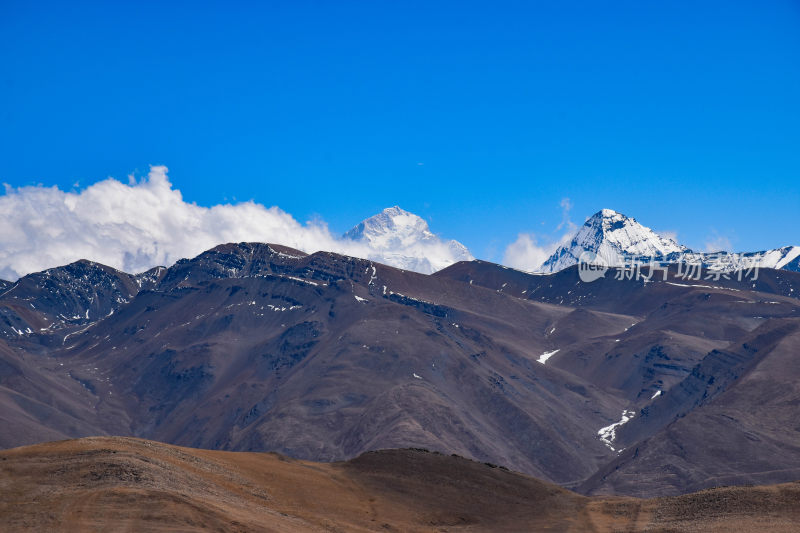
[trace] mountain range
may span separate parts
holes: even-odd
[[[636,262],[641,263],[656,262],[690,264],[725,272],[756,268],[772,268],[800,271],[800,245],[755,252],[733,253],[723,251],[712,253],[696,252],[666,236],[660,235],[631,218],[609,209],[603,209],[591,217],[542,264],[514,264],[528,272],[553,273],[578,263],[581,256],[585,253],[606,265],[619,266]],[[317,246],[348,255],[360,257],[401,269],[426,274],[434,273],[460,261],[469,261],[474,259],[468,248],[458,241],[445,239],[434,233],[424,219],[397,206],[392,206],[362,221],[338,238],[330,237],[314,244],[289,235],[288,239],[308,252],[318,250]],[[13,281],[31,271],[18,265],[0,265],[0,273],[4,272]],[[10,281],[0,279],[0,290],[11,285]],[[109,257],[109,263],[121,269],[121,265]],[[137,264],[153,264],[140,260]],[[203,249],[196,248],[190,253],[195,253]]]
[[[603,209],[588,218],[569,241],[562,245],[541,265],[529,265],[530,272],[554,273],[578,263],[581,255],[588,252],[596,260],[608,266],[621,266],[635,262],[646,264],[652,261],[667,263],[697,264],[703,267],[726,272],[745,269],[768,268],[800,271],[800,246],[789,246],[763,251],[734,253],[726,251],[706,252],[695,251],[641,224],[635,219],[610,209]],[[395,205],[363,221],[343,235],[344,239],[365,245],[366,258],[403,269],[428,274],[435,272],[459,261],[470,261],[474,257],[463,244],[454,240],[445,241],[431,232],[426,220]]]
[[[554,273],[578,263],[581,255],[588,252],[596,260],[608,266],[621,266],[635,262],[646,264],[652,261],[667,263],[695,264],[707,268],[729,272],[742,269],[767,268],[800,271],[800,246],[789,246],[763,251],[734,253],[726,251],[706,252],[695,251],[641,224],[635,219],[610,209],[603,209],[588,218],[569,241],[562,245],[541,265],[531,265],[526,270],[533,272]],[[394,205],[363,221],[343,235],[344,239],[365,245],[366,258],[403,269],[428,274],[438,271],[456,262],[473,260],[473,256],[464,245],[454,240],[445,241],[431,232],[427,222],[417,216]]]
[[[531,274],[482,261],[461,261],[430,275],[329,252],[306,253],[276,244],[232,243],[135,276],[86,260],[22,277],[0,291],[0,411],[2,448],[93,435],[135,436],[191,447],[246,451],[275,451],[300,459],[331,461],[355,457],[369,450],[404,447],[427,448],[504,466],[587,494],[674,495],[724,484],[777,483],[800,478],[800,450],[796,417],[800,387],[794,359],[800,347],[800,273],[764,268],[756,277],[687,281],[673,264],[664,278],[636,279],[610,274],[590,283],[583,282],[575,265],[549,275]],[[373,224],[365,224],[360,234],[370,234]]]

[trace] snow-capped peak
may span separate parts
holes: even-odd
[[[381,212],[364,220],[345,234],[344,238],[366,244],[370,250],[370,259],[401,268],[424,273],[432,273],[458,261],[474,259],[465,246],[454,240],[444,241],[431,232],[427,222],[419,216],[404,210],[397,205],[385,209]]]
[[[539,269],[543,272],[555,272],[576,264],[581,254],[590,251],[610,265],[620,264],[624,256],[641,256],[663,258],[669,254],[685,252],[689,250],[673,240],[660,235],[629,217],[610,209],[602,209],[588,219],[569,243],[558,248],[555,252]]]
[[[435,240],[436,236],[431,232],[426,221],[420,217],[402,209],[398,206],[393,206],[385,209],[381,212],[366,219],[346,233],[344,237],[354,240],[362,240],[367,242],[373,247],[380,249],[390,249],[415,243]]]

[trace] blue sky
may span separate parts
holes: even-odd
[[[109,176],[146,175],[150,165],[168,165],[170,180],[187,200],[204,206],[247,200],[281,208],[302,222],[320,216],[338,233],[385,207],[397,204],[428,219],[434,231],[465,243],[477,257],[500,261],[505,247],[524,231],[544,242],[561,236],[562,200],[569,197],[575,223],[603,207],[616,209],[657,230],[676,232],[681,243],[701,249],[711,240],[728,240],[736,251],[800,244],[800,1],[646,2],[361,2],[163,3],[159,2],[67,3],[3,1],[0,7],[0,181],[15,187],[38,184],[78,190]]]

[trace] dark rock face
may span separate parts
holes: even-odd
[[[132,435],[188,446],[234,450],[278,451],[294,457],[327,461],[354,457],[368,450],[411,446],[457,454],[528,473],[589,493],[667,494],[714,485],[719,480],[781,482],[800,464],[796,423],[790,422],[800,398],[790,365],[798,345],[800,274],[763,269],[757,281],[681,282],[672,270],[667,281],[615,280],[612,272],[594,283],[580,282],[575,267],[549,276],[531,275],[479,261],[460,263],[429,277],[368,261],[324,252],[310,254],[267,243],[224,244],[193,259],[133,276],[85,261],[25,277],[0,292],[0,413],[10,430],[0,433],[0,445],[7,447],[61,438],[103,434]],[[730,450],[703,446],[705,428],[713,428],[716,438],[737,444]],[[601,434],[597,432],[620,421],[623,413],[631,413],[629,421]]]

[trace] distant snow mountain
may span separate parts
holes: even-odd
[[[602,209],[587,220],[569,243],[558,248],[537,270],[544,273],[556,272],[578,263],[579,257],[585,252],[595,253],[599,260],[610,266],[618,266],[635,259],[645,263],[650,260],[674,263],[687,262],[698,262],[707,267],[731,270],[742,266],[800,271],[800,246],[791,246],[765,251],[741,253],[730,253],[724,252],[710,253],[696,252],[642,225],[634,219],[610,209]]]
[[[366,219],[346,233],[343,238],[366,245],[370,250],[368,259],[380,262],[403,269],[426,273],[431,273],[446,267],[456,262],[474,260],[468,249],[456,240],[443,240],[433,233],[424,219],[397,206],[385,209],[380,213]]]
[[[540,268],[540,272],[556,272],[578,263],[579,258],[583,252],[593,252],[608,265],[621,264],[627,256],[642,256],[664,258],[671,254],[678,254],[688,252],[687,248],[666,237],[661,236],[631,218],[610,209],[603,209],[589,218],[569,243],[558,248],[554,253]]]

